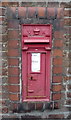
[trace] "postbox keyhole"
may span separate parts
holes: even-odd
[[[33,77],[31,75],[31,80],[33,80]]]

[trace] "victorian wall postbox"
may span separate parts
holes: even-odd
[[[51,66],[50,68],[51,60],[50,61],[51,48],[51,42],[52,30],[52,26],[50,25],[22,25],[22,73],[23,89],[22,93],[23,97],[23,101],[49,101],[50,99],[50,72],[51,74],[50,70]]]

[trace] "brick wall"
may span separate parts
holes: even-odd
[[[1,44],[0,50],[2,54],[2,59],[1,59],[0,60],[0,64],[2,61],[2,73],[0,76],[0,86],[2,86],[2,90],[0,90],[0,92],[2,95],[2,100],[0,100],[0,104],[2,101],[2,112],[3,118],[30,118],[48,118],[52,119],[53,118],[57,118],[61,119],[62,118],[66,118],[66,119],[70,117],[71,101],[70,96],[71,98],[71,94],[70,90],[71,88],[70,75],[71,71],[70,64],[70,50],[69,52],[70,46],[70,18],[71,20],[70,11],[70,3],[53,3],[53,4],[50,2],[46,4],[47,3],[27,3],[21,2],[23,3],[13,2],[3,2],[0,6],[2,13],[0,13],[0,26],[2,26],[2,33],[0,33],[0,46]],[[23,103],[22,100],[22,66],[22,62],[21,57],[22,53],[21,48],[21,25],[24,24],[52,24],[53,29],[52,34],[52,51],[51,55],[52,59],[52,67],[51,86],[51,92],[50,94],[51,98],[50,102],[27,102]],[[0,59],[1,55],[0,53]],[[1,38],[2,35],[2,40]]]

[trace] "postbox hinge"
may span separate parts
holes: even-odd
[[[49,47],[45,47],[45,51],[46,50],[50,51],[52,49]]]
[[[24,51],[29,49],[27,48],[29,47],[25,47],[21,49]]]

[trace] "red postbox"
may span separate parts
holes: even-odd
[[[50,99],[50,77],[51,69],[50,71],[51,61],[50,57],[51,51],[51,42],[52,30],[52,26],[50,25],[22,25],[22,73],[23,89],[22,93],[23,97],[23,101],[49,101]]]

